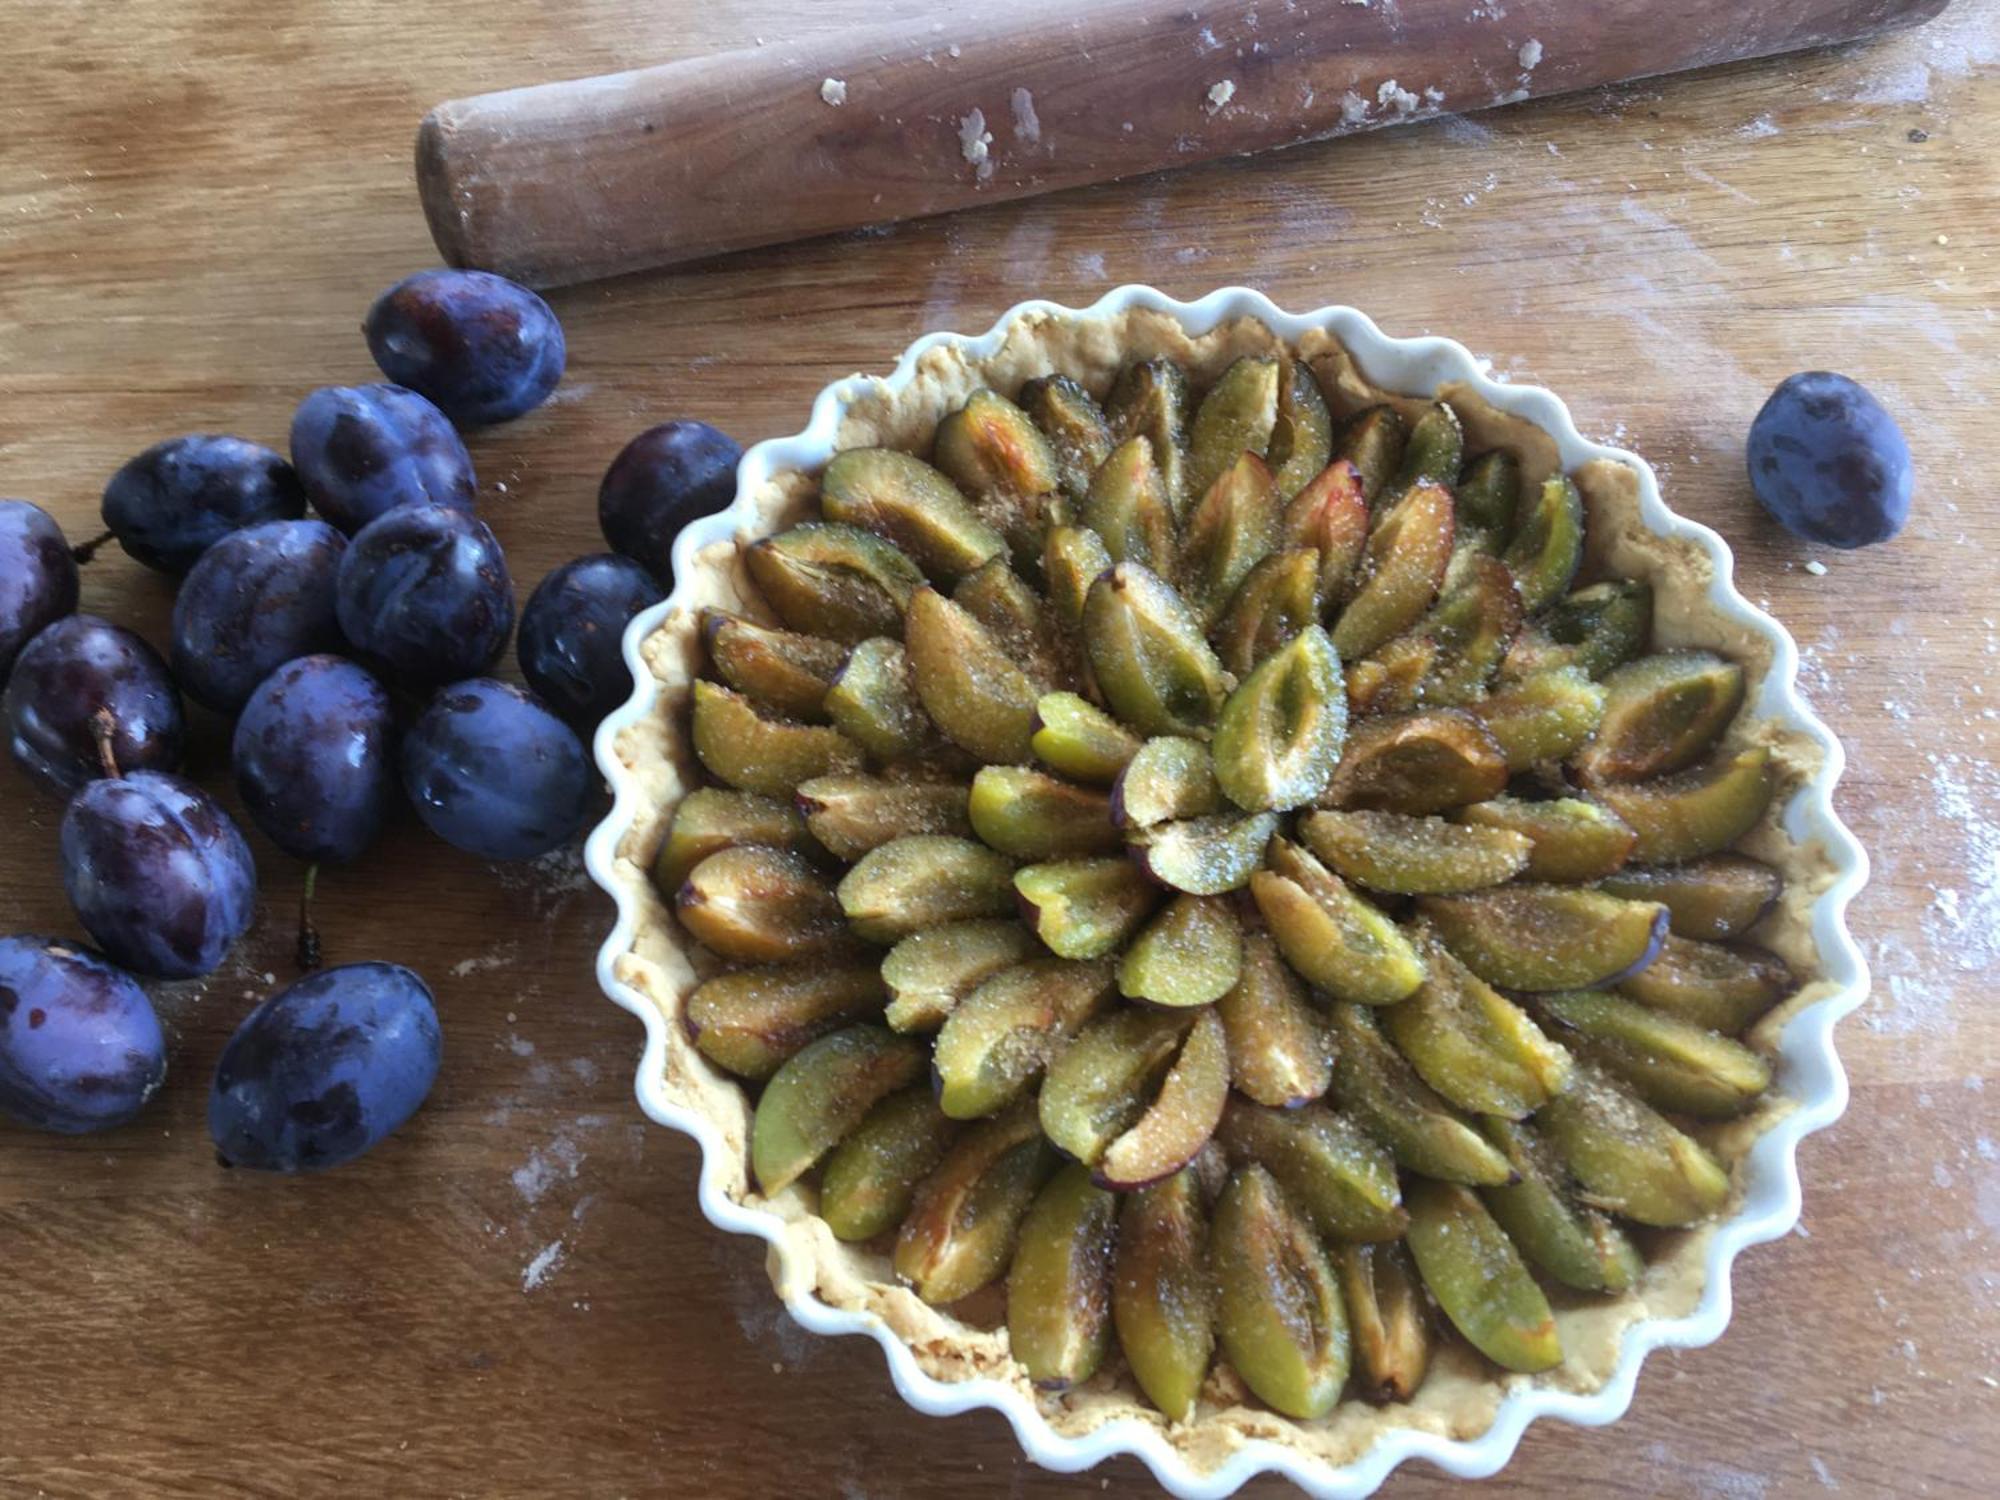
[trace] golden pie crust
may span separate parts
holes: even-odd
[[[1506,1393],[1526,1383],[1591,1393],[1613,1376],[1623,1331],[1644,1319],[1686,1316],[1701,1299],[1711,1225],[1684,1231],[1635,1231],[1649,1263],[1640,1285],[1620,1298],[1590,1298],[1552,1289],[1566,1359],[1536,1377],[1501,1373],[1457,1339],[1442,1340],[1427,1379],[1412,1402],[1378,1407],[1350,1398],[1318,1422],[1288,1420],[1256,1404],[1219,1356],[1193,1420],[1175,1424],[1145,1403],[1117,1357],[1088,1384],[1057,1394],[1036,1390],[1010,1357],[1004,1324],[982,1328],[924,1303],[895,1280],[886,1252],[839,1241],[816,1215],[816,1187],[803,1181],[766,1200],[750,1185],[750,1102],[738,1081],[708,1063],[678,1024],[701,962],[647,875],[680,798],[702,781],[686,734],[690,683],[704,665],[695,622],[702,607],[721,607],[768,619],[736,548],[814,514],[817,475],[788,470],[741,498],[736,541],[709,546],[679,583],[679,603],[641,649],[659,688],[656,711],[618,736],[613,750],[642,793],[642,803],[616,854],[615,877],[639,917],[631,949],[616,961],[615,975],[668,1015],[665,1092],[674,1103],[713,1122],[724,1149],[712,1165],[729,1197],[777,1216],[784,1226],[767,1264],[778,1292],[872,1315],[909,1346],[919,1366],[942,1383],[984,1377],[1013,1384],[1059,1434],[1074,1438],[1119,1418],[1153,1425],[1198,1474],[1218,1467],[1246,1442],[1265,1439],[1335,1467],[1359,1459],[1386,1430],[1405,1427],[1460,1440],[1484,1433]],[[1011,394],[1031,377],[1060,372],[1101,396],[1128,362],[1162,355],[1182,364],[1199,390],[1241,355],[1277,353],[1286,342],[1260,321],[1241,317],[1194,338],[1169,314],[1137,308],[1109,318],[1035,311],[1010,322],[995,353],[976,360],[949,343],[928,350],[900,390],[877,380],[851,403],[837,431],[836,449],[885,445],[927,455],[936,424],[981,385]],[[1656,645],[1710,647],[1744,664],[1753,707],[1773,661],[1774,641],[1725,616],[1707,598],[1714,567],[1698,545],[1652,534],[1639,519],[1637,470],[1599,459],[1572,475],[1587,503],[1589,545],[1584,575],[1642,578],[1654,587]],[[1778,824],[1790,793],[1819,770],[1821,749],[1802,734],[1743,714],[1730,740],[1771,744],[1782,788],[1765,823],[1739,846],[1782,869],[1786,891],[1756,937],[1788,962],[1803,983],[1796,994],[1744,1038],[1771,1053],[1780,1027],[1801,1008],[1833,994],[1810,934],[1809,908],[1836,876],[1823,845],[1794,843]],[[1531,486],[1557,469],[1557,442],[1540,428],[1494,407],[1468,386],[1450,382],[1437,391],[1463,418],[1468,452],[1512,448]],[[1312,330],[1291,351],[1313,367],[1336,418],[1384,400],[1415,416],[1431,400],[1375,387],[1330,332]],[[1741,1205],[1743,1159],[1753,1141],[1791,1106],[1774,1091],[1753,1115],[1695,1132],[1730,1165],[1737,1182],[1728,1213]]]

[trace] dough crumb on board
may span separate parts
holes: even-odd
[[[1017,87],[1012,91],[1011,102],[1015,134],[1021,139],[1031,144],[1041,141],[1041,127],[1031,91],[1024,87]]]
[[[1538,39],[1531,38],[1518,49],[1517,56],[1521,69],[1532,71],[1542,59],[1544,54],[1543,46]]]
[[[1215,114],[1227,105],[1234,97],[1236,90],[1233,80],[1223,79],[1207,89],[1208,113]]]
[[[958,133],[961,154],[964,160],[975,168],[977,177],[982,181],[991,176],[993,168],[989,150],[994,137],[987,127],[983,111],[976,107],[959,120]]]
[[[844,80],[828,77],[823,80],[819,91],[821,99],[830,106],[837,107],[844,105],[847,99],[847,85]]]

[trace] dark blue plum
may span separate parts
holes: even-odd
[[[514,622],[512,585],[502,549],[488,526],[467,512],[427,505],[399,508],[368,524],[353,539],[338,566],[336,600],[337,620],[348,641],[383,664],[395,677],[416,685],[436,685],[489,668],[505,647]]]
[[[736,468],[744,450],[733,439],[706,423],[680,419],[655,426],[632,440],[611,464],[601,483],[599,497],[600,526],[613,550],[638,562],[663,582],[672,578],[671,550],[674,539],[689,521],[724,509],[735,498]]]
[[[1845,550],[1888,540],[1901,530],[1909,515],[1914,475],[1908,443],[1894,419],[1864,387],[1846,376],[1822,370],[1791,375],[1776,388],[1753,422],[1747,444],[1748,473],[1756,495],[1773,518],[1797,535]]]
[[[621,650],[625,628],[636,615],[664,597],[653,577],[636,562],[610,553],[576,559],[547,575],[531,595],[521,615],[517,646],[518,661],[531,688],[548,704],[575,724],[589,729],[630,696],[635,686]]]
[[[257,684],[283,663],[304,655],[337,649],[342,643],[335,608],[336,574],[347,539],[324,521],[303,519],[267,523],[238,531],[216,543],[191,570],[178,592],[172,616],[170,658],[174,675],[189,697],[224,714],[239,711]]]
[[[65,889],[85,930],[112,960],[140,974],[173,979],[196,977],[213,971],[253,920],[257,885],[254,863],[247,844],[228,813],[195,785],[175,775],[141,771],[123,777],[92,782],[73,797],[61,825],[60,850]]]
[[[571,729],[526,692],[494,679],[473,679],[443,689],[406,733],[400,758],[405,793],[427,826],[453,846],[489,860],[515,860],[536,857],[562,844],[582,826],[588,807],[594,777],[584,747]]]
[[[359,666],[336,656],[314,655],[288,662],[263,681],[246,704],[235,728],[232,755],[238,789],[251,819],[282,851],[308,862],[346,862],[355,859],[374,842],[398,792],[394,755],[396,736],[391,700],[379,683]]]
[[[483,425],[510,420],[543,403],[558,382],[565,368],[565,338],[549,304],[528,288],[484,271],[438,269],[416,273],[380,294],[364,321],[364,332],[375,361],[389,380],[423,394],[459,425]]]
[[[79,590],[78,569],[59,525],[38,506],[25,500],[0,499],[0,686],[5,684],[17,655],[27,642],[56,620],[75,611]]]
[[[43,936],[0,937],[0,1111],[27,1125],[72,1135],[114,1127],[132,1118],[161,1086],[166,1072],[165,1043],[158,1018],[146,994],[130,976],[80,948]]]
[[[471,510],[477,487],[470,456],[447,416],[417,392],[386,383],[355,387],[322,387],[310,393],[295,411],[290,436],[292,459],[316,510],[336,527],[351,535],[386,512],[403,505],[427,503]]]
[[[294,519],[304,514],[306,496],[298,474],[280,453],[233,435],[197,433],[175,437],[156,444],[125,463],[104,487],[101,517],[126,553],[147,566],[170,574],[184,574],[210,546],[236,529],[269,521]]]
[[[50,624],[19,653],[0,704],[9,749],[18,763],[47,789],[66,796],[106,771],[99,746],[99,732],[108,734],[108,749],[118,769],[176,770],[182,757],[184,728],[181,700],[163,659],[137,634],[90,614],[74,614]]]
[[[209,1130],[222,1165],[288,1173],[324,1170],[356,1159],[386,1139],[416,1112],[432,1088],[440,1063],[441,1036],[431,992],[417,973],[396,964],[366,962],[325,969],[305,977],[258,1006],[233,1033],[218,1062],[209,1105]]]

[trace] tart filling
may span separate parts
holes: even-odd
[[[752,494],[736,544],[706,550],[643,654],[661,684],[660,712],[616,745],[649,797],[618,858],[647,915],[617,974],[673,1015],[668,1090],[720,1128],[728,1192],[783,1219],[782,1290],[880,1317],[935,1378],[1017,1382],[1063,1435],[1138,1415],[1205,1470],[1249,1438],[1275,1439],[1340,1465],[1390,1425],[1474,1436],[1514,1380],[1593,1390],[1610,1376],[1624,1327],[1694,1306],[1711,1225],[1734,1205],[1731,1169],[1780,1110],[1765,1060],[1781,1020],[1824,993],[1805,913],[1832,875],[1819,851],[1787,842],[1769,812],[1813,767],[1817,747],[1741,712],[1770,666],[1771,644],[1706,605],[1707,555],[1640,525],[1635,472],[1604,461],[1562,475],[1552,437],[1457,387],[1414,399],[1373,388],[1330,334],[1287,345],[1252,319],[1194,338],[1161,313],[1022,317],[988,360],[934,347],[906,385],[852,403],[824,474],[779,473]]]

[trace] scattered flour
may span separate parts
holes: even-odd
[[[1815,1454],[1809,1457],[1809,1465],[1816,1480],[1825,1488],[1831,1490],[1838,1490],[1841,1486],[1824,1461]]]
[[[1736,130],[1735,134],[1739,137],[1747,139],[1762,139],[1782,134],[1782,128],[1776,124],[1772,116],[1768,112],[1757,116]]]
[[[1531,38],[1517,50],[1517,59],[1522,70],[1531,71],[1538,66],[1544,55],[1543,45],[1536,39]]]
[[[1041,138],[1041,126],[1035,107],[1031,91],[1024,87],[1017,87],[1012,91],[1011,104],[1015,133],[1018,138],[1030,144],[1040,143]]]
[[[585,1159],[583,1151],[568,1136],[557,1134],[547,1146],[532,1148],[528,1161],[510,1175],[518,1194],[530,1205],[538,1203],[557,1183],[576,1180]]]
[[[823,80],[819,92],[821,98],[828,106],[837,107],[844,105],[847,100],[847,83],[843,80],[828,77]]]
[[[545,1284],[560,1268],[565,1258],[565,1248],[563,1242],[559,1239],[548,1244],[531,1259],[524,1268],[522,1276],[522,1290],[524,1294],[535,1291]]]
[[[1209,115],[1215,114],[1228,105],[1235,95],[1236,87],[1233,81],[1226,78],[1210,86],[1206,94]]]

